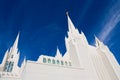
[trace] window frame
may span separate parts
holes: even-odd
[[[43,59],[43,63],[47,63],[47,59],[44,57]]]

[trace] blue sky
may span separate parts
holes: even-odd
[[[76,27],[80,31],[82,30],[85,34],[88,40],[89,44],[94,45],[94,35],[95,35],[109,47],[111,51],[112,51],[119,62],[120,64],[120,42],[119,44],[120,38],[120,1],[118,0],[0,0],[0,61],[1,63],[3,57],[6,50],[11,47],[19,31],[20,31],[20,35],[19,44],[18,48],[21,53],[20,63],[23,59],[22,56],[26,56],[27,59],[36,61],[40,54],[55,56],[57,45],[60,50],[60,51],[64,56],[65,50],[66,52],[64,39],[67,34],[68,27],[67,26],[67,22],[66,11],[68,11],[71,18],[73,22]]]

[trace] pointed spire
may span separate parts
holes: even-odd
[[[19,58],[18,46],[19,34],[18,32],[18,34],[15,41],[14,42],[13,46],[10,48],[10,52],[9,52],[11,56],[15,55],[14,56],[13,58],[17,58],[15,57]]]
[[[57,46],[57,49],[56,56],[54,57],[61,58],[62,56]]]
[[[18,33],[18,34],[15,41],[13,45],[13,49],[17,49],[18,45],[19,37],[20,33]]]
[[[22,65],[25,65],[26,61],[26,57],[24,57],[24,59],[22,63]]]
[[[68,39],[65,35],[65,42],[69,40]]]
[[[8,55],[9,50],[9,48],[5,53],[4,57],[2,61],[2,64],[0,65],[4,66],[8,57],[9,53]]]
[[[23,71],[25,67],[26,63],[26,58],[25,56],[21,66],[20,74],[22,74]]]
[[[85,37],[85,35],[81,29],[81,36]]]
[[[68,26],[69,32],[74,32],[75,28],[75,27],[70,18],[68,12],[66,12],[66,13],[68,20]]]
[[[16,54],[19,56],[20,56],[20,51]]]
[[[95,43],[96,47],[99,47],[102,42],[95,36]]]
[[[87,39],[84,33],[83,32],[82,30],[81,33],[81,34],[83,38],[83,40],[87,45],[88,43]]]

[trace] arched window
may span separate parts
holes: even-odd
[[[64,63],[65,62],[61,61],[61,65],[64,65]]]
[[[55,60],[53,58],[52,63],[55,64]]]
[[[65,61],[65,65],[67,66],[67,61]]]
[[[48,59],[48,63],[51,63],[51,59]]]
[[[46,63],[46,58],[43,58],[43,63]]]
[[[57,64],[59,64],[59,60],[57,60]]]

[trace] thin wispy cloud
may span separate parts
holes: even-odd
[[[112,3],[112,6],[111,6],[109,11],[105,14],[107,14],[106,17],[107,15],[106,20],[107,21],[103,21],[104,23],[102,25],[103,28],[98,36],[103,42],[108,42],[108,40],[111,36],[111,35],[115,34],[111,32],[115,29],[115,28],[119,22],[120,20],[120,4],[119,6],[120,2],[119,0],[117,1],[115,1],[113,5]],[[108,13],[109,13],[109,14],[108,15]]]
[[[119,6],[120,2],[119,0],[115,1],[113,1],[112,4],[112,6],[110,6],[108,12],[106,12],[105,22],[104,20],[102,26],[103,28],[100,32],[98,36],[101,40],[101,41],[106,42],[108,42],[108,39],[112,37],[110,36],[115,34],[113,33],[112,32],[119,22],[120,20],[120,4]]]
[[[109,17],[109,20],[105,25],[101,32],[100,31],[99,37],[102,41],[106,41],[106,40],[110,35],[111,31],[114,30],[114,29],[120,20],[120,10],[115,13],[113,15],[110,19]]]

